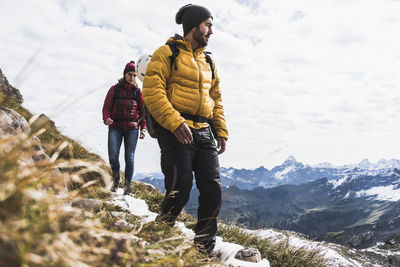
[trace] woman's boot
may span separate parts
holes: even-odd
[[[125,181],[124,190],[124,195],[132,194],[133,193],[131,188],[131,184],[129,184],[126,182]]]
[[[117,188],[118,190],[120,179],[120,175],[118,174],[113,174],[113,183],[110,189],[111,192],[116,192]]]

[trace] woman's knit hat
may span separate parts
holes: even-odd
[[[188,4],[180,8],[176,15],[175,20],[177,24],[181,24],[183,25],[183,29],[184,35],[185,36],[189,33],[192,28],[197,26],[207,19],[211,17],[213,20],[213,18],[211,13],[207,8],[197,5]]]
[[[131,62],[127,63],[124,69],[123,74],[124,76],[127,72],[134,71],[135,71],[136,67],[135,66],[135,62],[133,61],[129,61]]]

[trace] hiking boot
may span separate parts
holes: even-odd
[[[163,222],[169,226],[172,227],[174,226],[176,221],[176,217],[171,215],[171,214],[167,213],[169,214],[158,214],[155,220],[156,221]]]
[[[198,251],[206,255],[211,255],[212,252],[215,246],[216,241],[215,237],[208,237],[204,236],[204,237],[199,236],[195,236],[194,241],[195,247],[197,247]]]
[[[111,192],[116,192],[117,188],[118,190],[119,185],[119,181],[113,181],[113,183],[110,189]]]
[[[117,174],[116,176],[113,176],[113,183],[110,189],[111,192],[116,192],[116,190],[117,190],[119,186],[120,178]]]
[[[132,190],[131,185],[125,185],[124,188],[124,195],[126,195],[133,194]]]

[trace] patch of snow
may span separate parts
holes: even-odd
[[[394,185],[390,185],[388,186],[382,186],[374,187],[370,189],[366,190],[363,190],[356,192],[356,196],[359,197],[366,197],[371,196],[378,200],[387,201],[391,201],[395,202],[400,200],[400,189],[396,189]]]
[[[139,216],[143,218],[144,222],[148,223],[146,222],[154,221],[157,215],[157,213],[152,212],[149,210],[147,205],[144,200],[138,199],[133,197],[129,195],[123,195],[123,189],[119,187],[111,203],[117,206],[119,206],[127,210],[133,214],[134,215]]]
[[[194,234],[193,230],[186,228],[186,227],[183,222],[176,222],[175,226],[180,229],[181,232],[186,236],[191,239],[193,239],[195,236],[195,232]]]
[[[221,237],[217,237],[216,240],[216,244],[214,250],[212,251],[218,253],[216,254],[221,254],[221,261],[222,261],[229,266],[246,267],[270,267],[269,261],[265,258],[261,260],[262,261],[256,263],[244,261],[242,260],[236,259],[235,256],[239,250],[243,249],[244,247],[240,245],[232,243],[224,242]]]
[[[237,177],[236,180],[237,181],[243,183],[249,183],[249,180],[241,177]]]
[[[344,177],[340,179],[332,180],[328,181],[329,184],[330,182],[333,186],[332,190],[333,189],[337,189],[336,188],[344,183],[348,177],[347,175],[345,176]]]
[[[290,172],[294,170],[295,168],[296,170],[296,166],[292,166],[294,165],[290,166],[281,171],[276,172],[274,175],[274,177],[278,180],[280,180],[284,179],[284,175],[285,175]]]
[[[369,248],[363,249],[361,249],[361,251],[370,252],[377,254],[378,254],[385,257],[390,256],[400,256],[400,251],[393,251],[384,249],[380,249],[379,246],[381,246],[385,244],[381,242],[379,242],[374,246]]]
[[[221,255],[221,259],[226,265],[234,267],[270,267],[269,261],[267,259],[263,259],[257,263],[249,262],[241,260],[235,258],[236,253],[243,248],[243,246],[223,241],[222,238],[217,236],[216,245],[213,251],[214,252]],[[119,188],[115,194],[111,203],[121,207],[132,213],[134,215],[139,216],[143,218],[144,222],[154,221],[157,215],[156,213],[149,211],[148,207],[144,200],[139,199],[135,198],[130,195],[123,195],[123,189]],[[187,238],[193,239],[195,235],[193,231],[185,227],[184,223],[180,222],[177,222],[176,225]]]
[[[230,266],[245,267],[270,267],[268,260],[264,259],[257,263],[248,262],[240,260],[234,258],[238,251],[244,248],[243,246],[223,241],[222,238],[217,236],[216,240],[216,244],[213,252],[221,255],[221,261]],[[193,231],[185,227],[184,223],[180,222],[177,222],[177,226],[187,237],[192,239],[195,235]]]

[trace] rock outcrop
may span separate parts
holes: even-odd
[[[0,101],[0,137],[6,137],[18,135],[21,135],[25,137],[29,135],[31,131],[30,127],[28,123],[25,118],[18,113],[11,109],[5,107],[1,105]],[[7,79],[0,69],[0,100],[2,95],[14,99],[17,103],[21,104],[23,102],[23,98],[19,90],[10,85]]]
[[[13,110],[10,109],[2,106],[0,106],[0,136],[3,137],[14,135],[19,135],[28,136],[31,130],[29,125],[25,118]]]
[[[3,94],[8,96],[15,100],[18,103],[23,103],[23,97],[18,89],[10,85],[6,77],[2,72],[0,68],[0,93],[4,93]]]
[[[249,247],[247,247],[240,250],[236,253],[235,258],[240,260],[257,263],[261,261],[262,259],[261,253],[260,253],[258,249]]]

